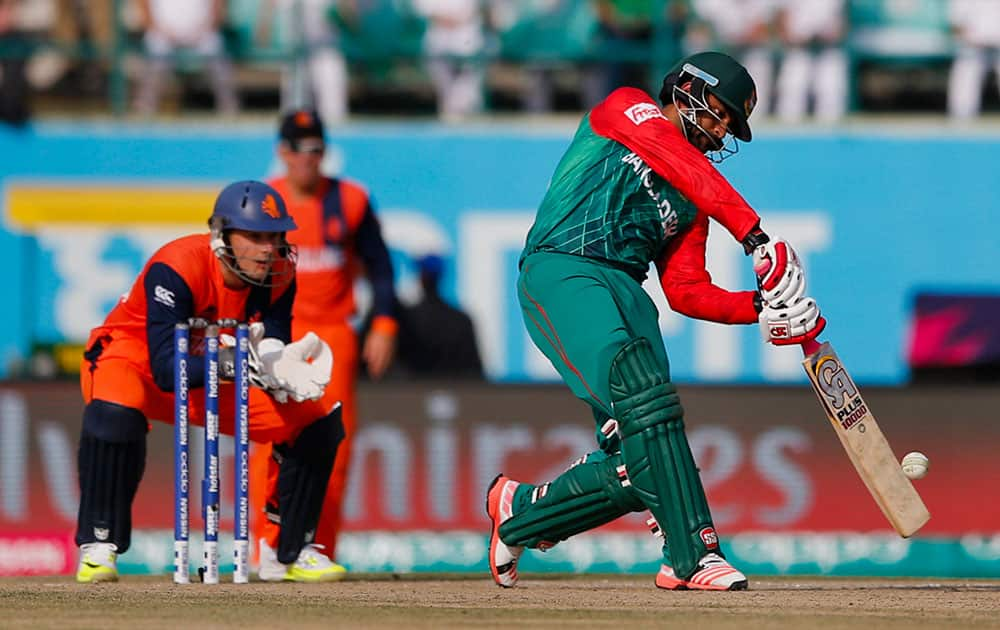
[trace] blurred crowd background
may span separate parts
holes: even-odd
[[[142,116],[198,113],[272,112],[294,105],[315,104],[329,123],[360,115],[436,115],[452,121],[486,112],[555,112],[587,109],[620,84],[633,84],[655,93],[666,69],[684,53],[710,48],[725,50],[742,59],[758,82],[760,101],[757,117],[771,115],[784,122],[814,118],[825,123],[858,112],[924,112],[966,119],[1000,107],[993,70],[1000,62],[1000,2],[993,0],[0,0],[1,118],[16,125],[42,113],[107,113]]]

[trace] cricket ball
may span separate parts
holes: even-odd
[[[923,453],[917,452],[910,452],[904,456],[901,462],[901,466],[904,473],[909,479],[921,479],[927,474],[929,467],[929,459]]]

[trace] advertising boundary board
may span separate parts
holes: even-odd
[[[1000,508],[982,498],[993,495],[1000,482],[994,447],[1000,440],[994,412],[1000,405],[1000,391],[984,387],[867,388],[865,395],[897,456],[918,449],[930,456],[931,472],[915,484],[933,515],[930,522],[910,541],[895,536],[850,464],[809,388],[681,387],[687,430],[725,549],[746,564],[748,572],[968,576],[1000,575]],[[488,523],[482,508],[489,479],[501,471],[527,483],[547,482],[594,445],[593,424],[585,407],[561,387],[428,382],[363,384],[360,391],[361,420],[345,506],[344,562],[364,571],[475,571],[485,548]],[[0,571],[23,571],[34,566],[58,573],[73,565],[72,536],[77,509],[76,450],[82,404],[75,382],[8,383],[0,387]],[[659,555],[656,541],[645,530],[643,513],[635,513],[545,554],[531,553],[524,571],[647,571]],[[146,474],[135,503],[136,543],[122,558],[123,571],[158,572],[171,521],[172,461],[170,425],[152,422]],[[231,460],[223,462],[223,490],[232,473]],[[223,531],[230,531],[232,515],[224,510]]]

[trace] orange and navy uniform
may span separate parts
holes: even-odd
[[[102,324],[91,332],[81,369],[81,387],[85,403],[100,400],[138,410],[148,419],[173,422],[174,327],[193,317],[211,319],[232,318],[247,322],[264,322],[266,335],[289,342],[291,333],[291,310],[296,290],[294,280],[282,288],[248,286],[238,290],[225,287],[221,263],[211,250],[209,234],[184,236],[166,244],[152,256],[127,294],[121,299]],[[254,441],[283,443],[293,440],[304,427],[325,415],[330,410],[317,402],[279,404],[262,389],[250,388],[250,435]],[[220,388],[220,430],[230,434],[233,429],[233,389],[230,383]],[[204,361],[191,361],[187,369],[191,389],[204,387]],[[189,400],[191,421],[200,424],[204,421],[204,397],[192,395]],[[203,331],[191,330],[191,355],[203,354]]]
[[[350,461],[352,439],[356,424],[355,384],[359,359],[357,335],[349,320],[355,313],[354,282],[361,274],[366,277],[372,289],[373,329],[395,335],[398,327],[393,314],[395,300],[392,266],[370,195],[361,184],[342,178],[323,178],[314,194],[302,197],[295,194],[284,177],[267,182],[280,193],[298,228],[288,234],[289,242],[298,248],[297,276],[298,288],[293,308],[293,337],[298,338],[311,330],[330,345],[334,358],[333,371],[322,400],[327,407],[341,401],[345,438],[339,446],[315,539],[333,559],[341,520],[341,507]],[[255,515],[269,498],[253,490],[274,485],[261,481],[278,473],[265,446],[255,450],[251,466],[255,482],[250,486]],[[258,530],[267,540],[273,538],[275,525],[265,522]]]

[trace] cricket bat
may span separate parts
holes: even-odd
[[[829,342],[819,343],[811,340],[801,345],[806,358],[801,362],[816,393],[839,439],[871,495],[895,530],[904,538],[914,535],[930,518],[930,514],[911,482],[902,471],[901,466],[857,387],[839,359]]]

